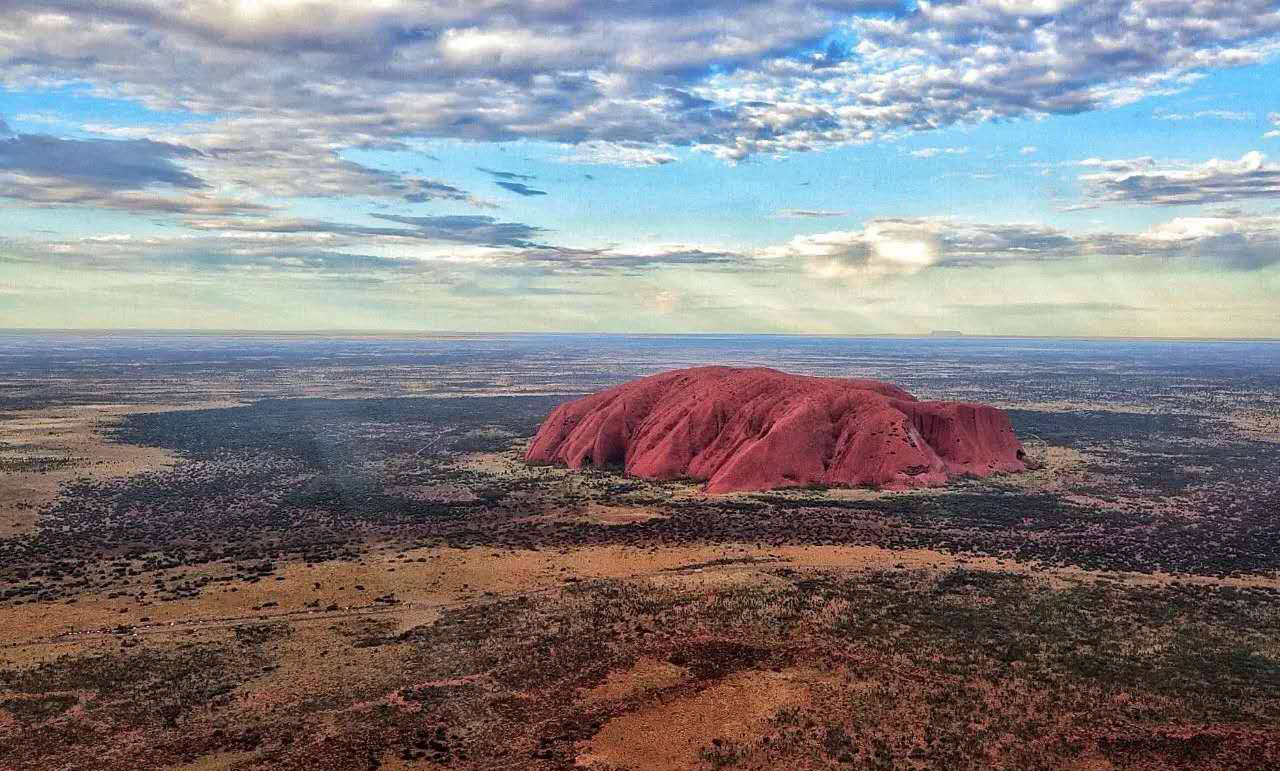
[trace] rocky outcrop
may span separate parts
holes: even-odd
[[[1003,410],[971,403],[921,401],[896,386],[877,381],[792,375],[771,369],[710,366],[673,371],[643,378],[561,405],[542,423],[525,456],[532,463],[563,463],[571,468],[621,466],[630,475],[650,479],[692,478],[706,481],[706,491],[716,493],[798,486],[869,486],[899,488],[939,485],[956,476],[983,476],[1026,469],[1025,455]]]

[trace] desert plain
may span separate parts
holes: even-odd
[[[570,336],[444,337],[48,336],[13,334],[0,339],[0,769],[595,769],[1260,769],[1280,765],[1280,347],[1266,343]],[[646,481],[612,468],[573,470],[523,461],[531,436],[557,404],[634,377],[707,362],[890,381],[927,398],[979,401],[1005,409],[1035,469],[913,490],[811,487],[709,496],[695,480]]]

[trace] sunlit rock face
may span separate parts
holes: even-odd
[[[689,478],[706,481],[706,492],[719,493],[801,486],[871,486],[897,489],[939,485],[956,476],[978,476],[1026,470],[1025,455],[1004,411],[978,403],[920,401],[894,385],[868,380],[799,376],[770,369],[711,366],[672,371],[636,380],[559,406],[541,425],[525,456],[532,463],[563,463],[571,468],[621,466],[629,475],[654,480]]]

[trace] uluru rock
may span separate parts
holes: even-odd
[[[800,486],[867,486],[902,488],[939,485],[956,476],[978,476],[1026,470],[1025,454],[1004,411],[981,404],[919,400],[896,386],[871,380],[800,376],[769,369],[708,366],[666,372],[637,380],[560,405],[541,425],[525,456],[532,463],[563,463],[571,468],[621,466],[630,475],[655,480],[690,478],[706,481],[706,492],[718,493]]]

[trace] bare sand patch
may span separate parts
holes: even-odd
[[[628,670],[611,672],[603,682],[582,694],[579,700],[586,704],[595,704],[632,699],[663,689],[678,685],[688,678],[688,670],[669,662],[643,656]]]
[[[699,546],[640,547],[611,545],[556,549],[427,548],[373,552],[357,562],[291,563],[258,583],[213,584],[198,597],[143,605],[127,597],[108,598],[107,593],[85,593],[74,603],[36,603],[0,608],[0,665],[23,657],[15,649],[23,646],[82,640],[87,635],[102,635],[123,623],[144,634],[182,634],[240,623],[283,620],[292,624],[331,623],[336,615],[378,615],[402,631],[433,622],[444,609],[508,595],[550,591],[583,580],[648,578],[710,589],[732,583],[778,580],[768,574],[780,568],[844,571],[913,569],[942,571],[959,568],[1036,575],[1056,586],[1108,580],[1134,585],[1163,585],[1175,581],[1228,586],[1280,588],[1280,577],[1225,578],[1106,572],[1047,566],[992,557],[959,555],[927,549],[894,550],[875,546],[806,545],[763,547],[748,543]],[[395,602],[378,601],[390,594]]]
[[[168,450],[112,442],[105,433],[125,415],[195,409],[237,406],[235,402],[205,402],[191,405],[136,405],[106,404],[51,408],[10,413],[7,419],[0,421],[0,467],[11,469],[0,471],[0,539],[31,531],[38,523],[38,510],[55,500],[62,485],[76,478],[104,479],[121,478],[169,466],[176,460]]]
[[[804,669],[780,672],[754,671],[736,673],[700,691],[646,707],[609,720],[595,736],[581,745],[576,764],[588,768],[624,767],[636,771],[667,771],[671,769],[690,768],[698,764],[702,749],[716,739],[738,742],[753,740],[762,733],[770,718],[781,708],[806,701],[810,684],[817,680],[818,674]]]
[[[666,519],[666,515],[648,508],[591,504],[579,518],[583,521],[596,524],[609,525],[622,525],[659,519]]]

